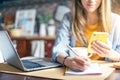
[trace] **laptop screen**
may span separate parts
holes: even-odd
[[[0,50],[3,55],[3,56],[5,60],[6,62],[7,60],[7,63],[12,65],[21,69],[23,69],[22,64],[20,60],[19,56],[15,48],[14,47],[10,37],[9,36],[9,35],[7,31],[0,31]]]

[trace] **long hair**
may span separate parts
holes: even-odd
[[[72,16],[72,32],[77,41],[78,41],[80,42],[82,46],[87,46],[88,44],[88,42],[86,38],[85,33],[86,20],[87,20],[85,12],[82,5],[81,0],[73,0]],[[102,0],[102,2],[98,9],[98,15],[99,17],[98,22],[98,26],[101,32],[110,32],[111,26],[111,0]]]

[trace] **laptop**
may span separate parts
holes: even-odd
[[[34,57],[22,58],[23,59],[20,58],[16,49],[17,48],[14,48],[12,41],[7,31],[0,31],[0,50],[3,55],[4,58],[7,63],[15,67],[24,71],[30,71],[44,69],[50,68],[57,67],[61,66],[61,64],[52,62],[52,61],[44,59],[45,58],[38,58]]]

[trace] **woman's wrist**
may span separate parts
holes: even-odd
[[[112,61],[120,61],[120,54],[118,52],[114,51],[112,51],[112,53],[108,58]]]
[[[61,54],[57,56],[56,61],[66,66],[65,61],[66,63],[66,59],[70,56],[63,54]]]
[[[72,57],[68,56],[70,57],[67,57],[64,63],[65,66],[69,66],[70,63],[72,59]]]
[[[65,63],[66,59],[70,56],[65,56],[63,59],[62,65],[63,64],[65,67]]]

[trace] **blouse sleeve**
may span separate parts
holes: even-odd
[[[119,32],[120,28],[120,16],[116,14],[112,14],[112,27],[109,39],[112,43],[112,49],[120,53],[120,30]]]
[[[56,57],[60,54],[62,54],[69,55],[68,50],[66,46],[66,44],[69,44],[70,42],[70,30],[71,32],[70,25],[71,27],[70,22],[70,20],[68,16],[69,15],[65,15],[62,21],[60,26],[59,27],[56,32],[57,34],[56,35],[56,39],[53,47],[52,54],[52,61],[56,62]]]
[[[119,32],[120,28],[120,16],[116,14],[112,13],[112,27],[109,38],[109,41],[111,41],[112,47],[113,50],[119,53],[120,53],[120,30]],[[112,61],[108,58],[106,58],[107,61]]]

